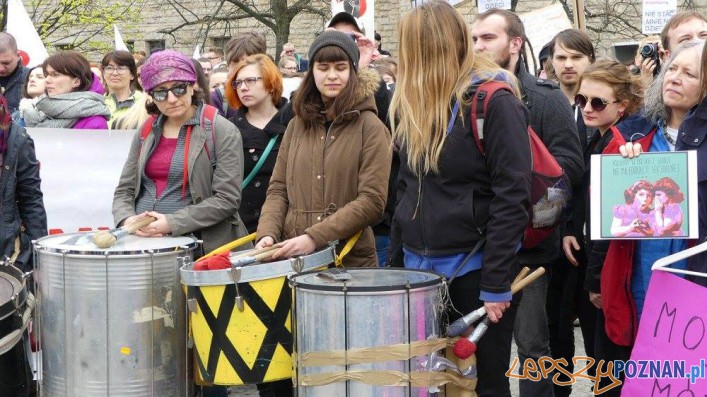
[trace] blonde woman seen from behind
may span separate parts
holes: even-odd
[[[528,222],[531,168],[526,111],[517,96],[505,90],[497,91],[490,99],[484,124],[485,154],[478,151],[469,125],[470,103],[476,85],[489,80],[503,81],[518,95],[515,78],[488,60],[474,56],[469,28],[456,10],[446,2],[434,1],[415,8],[403,16],[399,25],[399,60],[396,87],[390,107],[394,142],[400,149],[399,186],[391,239],[392,254],[402,245],[405,268],[431,270],[449,277],[458,273],[450,285],[451,303],[456,310],[448,310],[451,321],[484,305],[492,324],[477,349],[478,382],[476,390],[479,396],[510,396],[509,380],[505,375],[508,365],[517,301],[512,298],[510,285],[518,270],[516,252]],[[465,261],[472,248],[485,238],[482,251]]]

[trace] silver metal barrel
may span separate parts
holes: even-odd
[[[196,240],[190,237],[143,238],[128,235],[106,250],[96,248],[93,244],[76,245],[78,233],[43,237],[36,242],[37,268],[35,275],[40,303],[39,320],[42,355],[42,376],[40,395],[52,397],[113,396],[187,396],[192,386],[187,374],[187,347],[184,294],[180,284],[179,267],[191,259]]]
[[[338,269],[319,272],[312,272],[290,277],[294,292],[295,364],[295,384],[298,397],[396,397],[429,396],[427,389],[413,386],[405,380],[410,373],[424,371],[428,357],[412,356],[407,360],[389,356],[389,348],[394,345],[408,346],[415,342],[439,336],[439,323],[443,282],[440,276],[428,272],[393,268],[371,269],[355,268],[346,270],[343,278]],[[373,359],[355,359],[353,353],[368,350]],[[404,385],[383,385],[395,376],[403,380]],[[385,373],[386,380],[375,379]]]

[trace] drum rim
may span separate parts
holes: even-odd
[[[112,251],[98,248],[94,249],[68,249],[56,247],[50,247],[45,245],[41,245],[42,241],[57,237],[57,235],[49,235],[36,240],[33,245],[35,250],[39,252],[47,252],[63,254],[80,255],[90,256],[103,255],[111,256],[116,255],[142,255],[142,254],[175,252],[175,248],[185,247],[183,248],[190,251],[195,250],[200,242],[196,237],[190,236],[177,236],[175,237],[186,238],[193,240],[190,243],[181,245],[154,249],[140,249],[134,250]]]
[[[16,301],[12,299],[6,302],[0,303],[0,320],[2,320],[16,312],[24,306],[26,299],[27,290],[26,287],[22,281],[22,272],[14,266],[4,265],[0,267],[0,278],[5,278],[9,281],[13,288],[13,292],[12,296],[19,295]],[[16,302],[19,304],[16,307]]]
[[[288,277],[293,289],[300,289],[318,291],[355,292],[378,292],[405,291],[406,284],[399,284],[387,286],[351,286],[344,283],[334,284],[305,284],[297,282],[297,278],[323,272],[319,270],[315,270],[293,275]],[[394,268],[386,268],[382,269],[376,268],[346,268],[346,272],[355,272],[367,270],[369,271],[398,272],[408,272],[425,274],[433,277],[428,280],[410,284],[411,289],[415,290],[437,285],[442,285],[444,281],[440,275],[432,272],[416,269]]]
[[[211,270],[205,271],[192,269],[196,263],[187,263],[180,268],[180,275],[182,284],[186,286],[205,287],[221,286],[225,285],[255,282],[278,278],[283,278],[294,274],[299,275],[309,272],[310,270],[298,272],[292,268],[293,264],[299,263],[306,269],[313,268],[317,268],[328,265],[334,262],[335,258],[335,251],[333,246],[326,247],[311,254],[296,258],[288,258],[273,262],[258,262],[220,270]],[[236,283],[232,277],[232,271],[237,270],[244,272]],[[267,272],[257,272],[263,269],[268,269]],[[240,254],[240,251],[235,251],[234,254]],[[255,274],[251,275],[251,268]]]

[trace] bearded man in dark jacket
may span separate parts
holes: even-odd
[[[581,147],[571,107],[555,82],[537,78],[528,72],[523,55],[527,39],[522,21],[516,14],[507,10],[493,9],[479,15],[476,19],[472,31],[475,50],[489,55],[503,68],[514,73],[518,79],[524,104],[530,112],[531,119],[530,124],[569,178],[572,185],[579,184],[584,167]],[[548,281],[550,276],[549,272],[523,290],[523,294],[515,321],[514,337],[518,346],[518,354],[522,364],[528,358],[535,361],[544,356],[551,356],[546,308],[546,300]],[[521,249],[518,254],[520,264],[531,268],[544,267],[549,271],[549,265],[555,261],[561,251],[559,229],[537,246],[531,249]],[[520,380],[520,397],[553,397],[553,388],[551,376],[535,382],[528,380]]]

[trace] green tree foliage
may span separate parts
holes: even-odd
[[[144,0],[113,1],[109,0],[33,0],[23,2],[27,11],[46,47],[50,51],[55,48],[74,49],[84,52],[105,52],[113,48],[113,24],[117,24],[122,30],[137,26],[141,19],[140,8]],[[0,4],[4,10],[3,15],[7,14],[7,0],[0,0]],[[6,23],[4,16],[1,23],[3,31]]]

